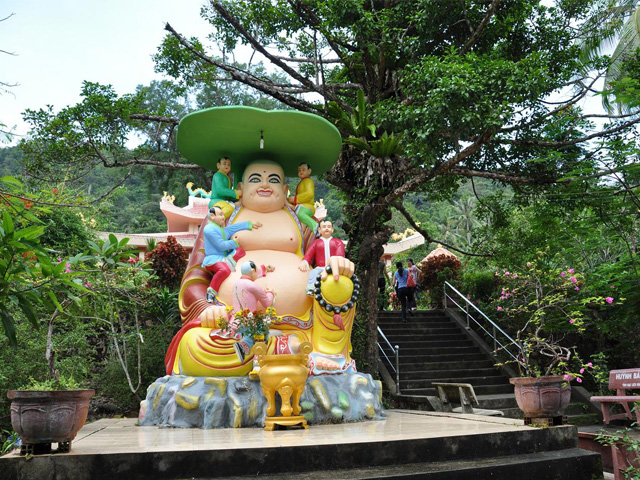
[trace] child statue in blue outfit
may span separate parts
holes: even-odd
[[[209,210],[209,224],[205,226],[203,230],[205,247],[205,257],[201,266],[214,274],[207,290],[207,302],[211,303],[215,301],[221,284],[235,269],[236,262],[245,255],[245,251],[240,247],[238,241],[229,238],[238,231],[262,228],[262,223],[246,221],[238,223],[225,227],[225,215],[221,207],[215,206]]]

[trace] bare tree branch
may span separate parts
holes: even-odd
[[[28,201],[37,204],[58,207],[66,207],[85,208],[89,208],[89,205],[83,205],[60,203],[46,202],[35,199],[28,197],[15,195],[9,192],[4,191],[0,189],[0,196],[4,196],[9,197],[16,198],[22,201]]]
[[[292,96],[284,94],[273,86],[271,82],[258,78],[248,72],[208,57],[194,48],[186,39],[179,34],[167,23],[165,29],[171,33],[184,47],[201,60],[206,63],[221,69],[230,74],[233,79],[258,90],[295,109],[301,110],[310,113],[318,113],[318,110],[312,104]]]
[[[444,174],[448,175],[461,176],[469,178],[474,178],[478,177],[492,179],[501,181],[512,184],[518,184],[541,183],[537,180],[532,178],[516,176],[497,172],[480,171],[463,168],[453,168]]]
[[[497,143],[516,145],[527,145],[545,147],[550,147],[554,148],[579,144],[595,138],[600,138],[620,132],[640,122],[640,117],[623,123],[617,126],[588,135],[573,139],[562,141],[551,142],[538,140],[520,140],[498,139],[493,140]]]
[[[474,32],[469,40],[460,51],[460,55],[466,54],[476,42],[479,38],[481,34],[484,29],[488,24],[496,9],[501,0],[493,0],[491,4],[487,10],[483,19]]]
[[[133,114],[129,116],[132,119],[148,121],[152,121],[172,124],[175,126],[179,124],[180,120],[176,118],[152,115],[142,114]]]
[[[490,142],[493,134],[490,130],[486,130],[482,135],[475,139],[475,141],[450,159],[440,164],[435,165],[432,169],[416,175],[406,182],[400,187],[396,189],[384,198],[384,202],[391,203],[397,199],[401,198],[407,193],[414,190],[421,184],[439,175],[446,174],[449,170],[469,156],[478,151],[484,145]]]
[[[124,184],[127,179],[132,175],[133,171],[132,167],[125,175],[121,181],[106,192],[93,200],[93,203],[98,203],[103,199],[109,196],[117,188]]]
[[[304,1],[298,0],[288,0],[289,3],[299,16],[303,20],[312,28],[322,34],[328,44],[344,65],[349,70],[353,77],[358,79],[358,83],[364,84],[365,83],[361,73],[358,69],[354,69],[343,49],[349,52],[355,53],[359,51],[354,46],[340,41],[321,28],[321,22],[309,6]]]
[[[478,254],[464,251],[454,246],[439,240],[431,238],[429,234],[417,224],[411,215],[399,201],[395,201],[390,204],[402,214],[412,227],[425,238],[425,242],[427,246],[431,243],[440,244],[449,249],[465,255],[479,257],[488,257],[493,255],[485,254]]]
[[[323,92],[322,89],[307,78],[266,50],[263,45],[248,32],[244,28],[236,18],[228,12],[224,6],[218,2],[211,0],[210,3],[215,10],[228,22],[232,25],[235,30],[251,44],[253,48],[264,56],[283,71],[306,87],[311,89],[317,93],[322,95],[326,95],[329,99],[341,104],[343,103],[340,98],[329,92]]]
[[[336,63],[340,63],[343,61],[340,59],[321,59],[315,60],[311,58],[294,58],[290,57],[278,56],[274,55],[273,57],[279,60],[295,63],[308,63],[312,64],[317,63],[327,64]]]
[[[567,109],[578,102],[585,97],[589,90],[599,78],[597,75],[592,81],[590,85],[585,87],[573,97],[567,101],[562,102],[560,106],[548,112],[540,117],[532,119],[531,121],[524,124],[500,129],[500,133],[504,133],[522,129],[541,122],[541,121]],[[587,117],[580,117],[581,119]]]
[[[344,52],[340,49],[343,49],[355,53],[358,51],[355,47],[347,43],[340,41],[326,32],[321,30],[321,22],[309,6],[304,1],[298,0],[288,0],[288,2],[296,11],[299,14],[300,18],[306,21],[308,25],[323,35],[329,45],[343,63],[347,63]]]

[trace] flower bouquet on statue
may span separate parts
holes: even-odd
[[[315,202],[314,206],[316,211],[315,212],[314,216],[315,218],[318,222],[322,220],[327,217],[327,209],[325,205],[324,206],[324,201],[325,200],[321,199],[319,201]]]
[[[228,320],[223,320],[219,323],[221,329],[238,337],[242,337],[235,346],[235,349],[240,361],[243,362],[245,358],[250,352],[255,342],[261,341],[266,342],[268,338],[269,331],[271,326],[279,320],[274,307],[268,307],[264,311],[256,310],[252,311],[248,309],[239,310]]]

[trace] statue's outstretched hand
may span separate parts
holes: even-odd
[[[301,272],[307,272],[309,268],[309,264],[306,260],[302,260],[298,267]]]
[[[252,228],[254,229],[258,229],[262,227],[264,225],[260,222],[252,222]]]
[[[355,266],[353,262],[344,257],[338,256],[333,256],[329,258],[328,266],[330,266],[335,281],[338,280],[340,275],[343,275],[349,278],[353,276],[355,270]],[[324,270],[321,275],[321,280],[324,281],[328,275],[326,270]]]
[[[201,323],[202,327],[209,328],[219,328],[219,319],[227,319],[229,314],[224,306],[212,305],[207,308],[201,313],[200,318]]]

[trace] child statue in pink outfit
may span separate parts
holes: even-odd
[[[271,307],[274,304],[275,298],[273,291],[268,288],[264,289],[254,282],[258,279],[265,276],[268,272],[272,272],[276,269],[271,265],[257,267],[253,261],[249,261],[242,264],[241,269],[242,275],[233,288],[233,312],[236,312],[247,309],[252,312],[257,311],[260,305],[265,308]],[[249,354],[255,340],[249,335],[245,335],[243,331],[238,329],[237,321],[234,317],[229,324],[229,330],[240,333],[244,338],[234,345],[237,354],[241,362],[244,361],[244,355]]]

